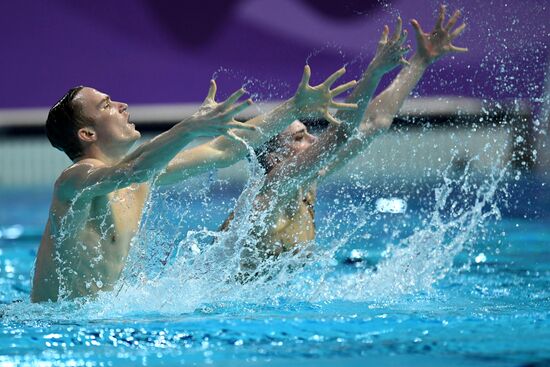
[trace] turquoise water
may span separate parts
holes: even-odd
[[[196,265],[174,259],[167,269],[148,268],[150,280],[132,284],[83,305],[71,303],[33,305],[28,302],[30,274],[49,200],[49,192],[2,193],[2,236],[0,244],[0,309],[3,316],[0,338],[0,366],[49,365],[91,366],[108,365],[235,365],[351,365],[542,366],[550,364],[550,219],[544,182],[525,178],[520,184],[507,189],[508,205],[499,204],[499,192],[478,209],[458,190],[445,191],[449,186],[437,182],[411,188],[397,187],[390,196],[399,196],[408,207],[394,214],[375,208],[380,192],[369,187],[340,189],[328,187],[320,193],[317,215],[319,228],[318,256],[276,279],[247,285],[215,283],[216,276],[200,277]],[[182,207],[182,212],[204,213],[190,218],[173,238],[189,240],[189,229],[208,227],[215,229],[236,200],[229,187],[211,188]],[[158,224],[172,222],[178,215],[149,217],[139,236],[142,240],[156,237],[151,232]],[[161,207],[169,204],[161,192],[156,199]],[[203,252],[207,245],[198,243]]]

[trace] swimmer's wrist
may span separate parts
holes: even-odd
[[[417,53],[413,55],[409,62],[411,65],[415,65],[419,67],[427,68],[433,63],[437,60],[435,59],[430,59],[421,55]]]
[[[286,100],[273,109],[270,113],[271,116],[277,116],[278,120],[283,120],[292,119],[293,120],[300,117],[298,112],[299,108],[296,96],[292,96],[292,97]]]
[[[201,121],[193,116],[188,118],[181,121],[176,126],[179,134],[193,138],[200,136],[201,126]]]
[[[288,111],[295,110],[293,109],[298,109],[298,107],[296,95],[294,95],[283,103],[282,106],[284,108]]]
[[[384,65],[379,63],[375,60],[368,65],[368,66],[364,73],[363,72],[362,78],[364,78],[368,75],[372,78],[377,78],[381,79],[386,72],[385,68],[384,70]]]
[[[300,102],[296,95],[295,95],[290,98],[281,106],[283,109],[285,113],[287,113],[291,114],[293,118],[297,118],[299,119],[305,117],[307,114],[303,112],[304,106]]]

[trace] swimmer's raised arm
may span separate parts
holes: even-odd
[[[452,30],[459,18],[461,11],[456,10],[445,26],[443,25],[445,18],[445,6],[441,5],[439,16],[433,31],[428,34],[423,31],[418,21],[412,19],[411,23],[415,31],[417,48],[415,53],[409,61],[410,65],[402,69],[390,86],[386,89],[371,102],[359,127],[359,133],[350,139],[347,143],[338,153],[337,157],[324,171],[325,175],[333,172],[342,166],[348,161],[368,147],[372,141],[374,137],[388,129],[399,111],[404,101],[414,88],[428,67],[434,62],[446,54],[453,52],[467,52],[466,48],[457,47],[452,44],[453,40],[460,35],[465,27],[465,23]]]
[[[347,111],[338,111],[336,118],[348,125],[351,130],[355,129],[362,120],[369,103],[383,75],[394,69],[400,65],[408,65],[408,62],[404,59],[404,55],[410,50],[410,46],[404,46],[407,36],[407,31],[402,29],[402,20],[398,16],[396,27],[394,32],[390,38],[388,38],[390,29],[387,25],[384,28],[373,59],[370,63],[352,92],[345,100],[349,103],[356,103],[359,108]]]
[[[427,67],[446,54],[452,52],[466,52],[467,49],[454,46],[452,42],[465,29],[465,23],[451,32],[460,15],[460,10],[456,11],[443,28],[443,24],[445,16],[445,6],[441,5],[439,16],[433,31],[429,34],[424,32],[416,20],[410,21],[415,31],[417,49],[415,55],[411,58],[409,67],[403,69],[388,88],[375,98],[367,110],[365,118],[360,128],[364,136],[368,136],[390,127],[394,117],[398,112],[406,98],[416,85],[424,73]]]
[[[270,112],[259,116],[245,122],[256,127],[256,131],[244,130],[232,132],[233,135],[243,139],[255,149],[285,128],[296,119],[320,119],[335,120],[328,112],[328,108],[345,109],[356,108],[355,104],[345,103],[338,103],[334,101],[335,97],[356,85],[354,80],[331,89],[336,80],[346,72],[343,68],[334,73],[322,83],[316,86],[309,86],[311,72],[310,68],[307,64],[304,68],[303,76],[295,95]],[[244,158],[249,153],[243,144],[235,139],[224,136],[180,153],[168,166],[166,170],[157,179],[157,184],[171,184],[215,168],[227,167]],[[214,107],[216,103],[212,97],[210,102]]]
[[[345,101],[358,107],[340,111],[335,116],[342,120],[332,124],[309,148],[293,157],[278,164],[267,176],[264,191],[260,197],[273,208],[279,205],[283,206],[292,199],[299,189],[306,186],[318,176],[319,171],[335,158],[338,151],[346,143],[348,138],[361,121],[370,100],[382,76],[396,67],[407,63],[402,56],[408,51],[408,47],[403,47],[407,34],[402,31],[402,23],[399,17],[396,29],[392,37],[388,40],[389,28],[385,25],[375,56],[354,90]]]
[[[80,161],[64,171],[56,183],[55,189],[57,197],[61,200],[86,199],[106,194],[134,183],[140,183],[148,180],[165,167],[182,148],[198,136],[218,136],[222,134],[227,134],[229,129],[244,130],[255,130],[254,126],[235,121],[233,117],[248,107],[252,103],[251,99],[237,105],[236,102],[244,92],[238,90],[225,102],[217,105],[213,108],[202,109],[190,117],[180,122],[167,131],[140,146],[136,150],[125,156],[122,160],[111,165],[98,159],[87,158]]]

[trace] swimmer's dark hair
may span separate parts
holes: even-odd
[[[280,153],[281,148],[281,143],[280,138],[281,134],[275,136],[268,141],[263,144],[254,151],[256,155],[259,163],[267,174],[274,168],[276,164],[280,162],[281,158]],[[328,121],[324,120],[310,120],[306,121],[302,121],[306,127],[310,130],[314,132],[319,132],[325,129],[329,126]]]
[[[83,155],[82,147],[78,138],[77,133],[79,129],[89,124],[83,115],[81,106],[74,101],[75,96],[85,87],[79,86],[70,89],[50,110],[46,122],[46,134],[52,146],[66,153],[72,161]]]
[[[276,159],[275,161],[271,155],[276,153],[278,149],[280,149],[279,135],[272,138],[268,141],[263,144],[255,150],[256,156],[260,165],[264,170],[267,175],[272,169],[275,165]]]

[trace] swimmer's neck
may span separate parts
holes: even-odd
[[[123,145],[121,144],[117,146],[108,147],[96,145],[92,145],[84,149],[84,153],[79,157],[74,159],[73,162],[75,164],[81,161],[88,159],[93,159],[98,160],[108,165],[113,165],[121,161],[129,152],[134,144],[128,145]]]

